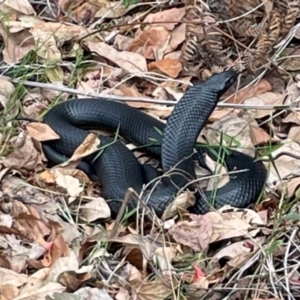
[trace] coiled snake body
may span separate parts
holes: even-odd
[[[166,125],[145,113],[125,104],[105,99],[81,99],[67,101],[53,107],[44,117],[44,121],[60,136],[59,140],[44,142],[44,148],[47,158],[57,163],[56,154],[60,154],[71,157],[76,148],[82,143],[88,134],[88,129],[108,128],[119,132],[120,136],[139,146],[144,146],[148,152],[161,158],[162,169],[164,174],[170,171],[154,189],[143,198],[146,203],[158,216],[162,215],[166,208],[174,199],[175,194],[188,183],[190,179],[195,179],[194,159],[198,159],[201,165],[205,165],[202,154],[207,154],[214,159],[218,158],[216,154],[224,155],[224,160],[228,170],[247,170],[233,175],[229,183],[214,193],[214,207],[219,208],[227,204],[237,207],[245,207],[257,199],[263,187],[266,175],[266,170],[261,162],[255,162],[251,157],[236,151],[225,152],[219,147],[214,146],[213,151],[203,145],[197,146],[197,152],[193,154],[197,138],[208,118],[216,106],[220,96],[233,84],[237,76],[236,71],[230,70],[215,75],[207,80],[188,89],[176,106],[168,120]],[[129,187],[140,193],[147,178],[141,165],[131,151],[120,141],[113,142],[113,138],[101,135],[101,146],[108,145],[98,158],[94,159],[97,154],[86,157],[85,161],[93,167],[102,185],[102,195],[108,202],[113,213],[117,213]],[[192,209],[194,213],[206,213],[210,208],[209,201],[214,191],[207,191],[203,193],[198,193],[196,203]],[[130,209],[136,207],[136,200],[131,200],[128,204]]]

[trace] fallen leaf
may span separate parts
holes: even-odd
[[[246,88],[241,90],[236,94],[231,95],[225,102],[226,103],[245,103],[245,100],[248,99],[259,96],[263,94],[272,90],[272,88],[270,84],[267,80],[263,79],[253,86],[250,86]],[[221,99],[226,97],[227,94],[227,98],[229,93],[231,93],[230,94],[232,93],[230,90],[224,94],[221,98]]]
[[[147,71],[147,66],[145,57],[137,53],[134,53],[132,50],[119,52],[112,47],[102,42],[98,43],[89,42],[89,41],[84,43],[90,50],[96,53],[100,56],[105,58],[111,61],[129,73],[133,74]]]
[[[129,280],[129,281],[134,297],[137,297],[138,299],[149,300],[162,300],[167,298],[172,293],[173,289],[175,289],[177,285],[174,280],[173,284],[170,282],[168,287],[165,283],[170,281],[170,277],[168,276],[162,276],[164,280],[160,279],[156,279],[152,281],[145,282],[137,280]]]
[[[166,49],[168,42],[169,44],[170,34],[164,27],[160,26],[151,27],[143,31],[138,35],[134,39],[131,44],[128,50],[136,53],[140,54],[147,59],[155,59],[158,49],[163,52],[160,54],[163,54]],[[160,59],[163,55],[159,57]]]
[[[33,300],[46,299],[47,296],[51,296],[55,293],[61,293],[66,290],[66,287],[65,287],[58,283],[54,282],[48,282],[50,283],[45,283],[47,284],[43,286],[30,292],[26,293],[21,292],[19,296],[14,299],[15,300],[31,299]]]
[[[6,167],[14,168],[18,170],[19,169],[24,169],[29,171],[32,170],[40,170],[42,167],[42,160],[40,154],[37,150],[30,136],[25,134],[21,132],[19,136],[11,138],[11,142],[14,143],[14,151],[10,154],[4,158],[3,163]],[[18,146],[17,144],[18,140],[22,135],[22,140]]]
[[[254,156],[255,151],[253,143],[252,144],[250,122],[253,122],[249,115],[246,114],[242,117],[237,116],[232,113],[223,117],[210,125],[207,131],[206,137],[210,144],[215,145],[219,145],[235,147],[240,151],[244,153],[249,155]]]
[[[214,255],[209,263],[209,269],[213,272],[214,268],[217,272],[221,268],[220,263],[222,259],[226,258],[226,273],[232,269],[240,269],[245,263],[247,261],[256,253],[256,251],[264,241],[265,241],[266,237],[260,237],[256,239],[249,239],[242,241],[234,243],[224,248],[219,251]]]
[[[59,135],[56,134],[49,125],[41,123],[35,122],[30,122],[30,123],[26,125],[26,130],[27,128],[30,137],[38,141],[43,142],[43,141],[56,140],[60,138]]]
[[[284,103],[288,105],[293,104],[296,102],[294,101],[299,101],[296,103],[298,107],[299,105],[300,87],[299,82],[300,78],[299,77],[298,82],[294,82],[287,86],[285,93],[285,101]]]
[[[72,294],[75,295],[76,297],[76,295],[80,296],[80,299],[90,299],[113,300],[105,289],[94,288],[88,287],[85,287],[81,288]]]
[[[182,69],[182,64],[176,59],[164,59],[153,62],[152,62],[148,65],[149,71],[158,71],[172,78],[177,78]]]
[[[257,123],[251,123],[250,126],[251,140],[254,146],[267,143],[271,141],[272,141],[272,139],[268,133],[266,131],[259,127]]]
[[[204,215],[190,215],[190,221],[180,221],[169,230],[169,232],[178,243],[188,246],[195,251],[207,250],[210,243],[235,237],[254,236],[257,232],[256,228],[252,228],[252,224],[264,224],[257,213],[251,210],[245,210],[243,211],[236,211],[223,213],[217,212],[210,212]]]
[[[80,213],[80,219],[81,219],[87,222],[92,222],[98,219],[105,219],[110,217],[111,216],[111,212],[109,207],[107,203],[103,198],[99,197],[85,204],[81,205],[80,205],[79,209]]]
[[[144,20],[144,23],[148,23],[152,24],[154,21],[155,23],[156,24],[151,26],[162,26],[166,28],[167,30],[172,31],[177,24],[176,22],[180,22],[184,16],[185,14],[185,9],[184,7],[182,8],[173,8],[166,10],[161,11],[154,13],[148,14]],[[157,22],[162,22],[161,24],[157,24]]]
[[[23,29],[18,32],[13,33],[6,30],[4,26],[0,25],[0,35],[2,36],[4,43],[5,47],[3,51],[3,55],[4,61],[8,64],[16,64],[25,56],[32,50],[34,49],[35,45],[34,41],[31,39],[31,35],[28,31],[28,30],[23,28]],[[26,41],[25,43],[23,42]]]
[[[77,196],[78,196],[82,193],[84,189],[84,185],[76,178],[72,176],[68,175],[64,175],[59,169],[53,168],[53,169],[49,171],[52,173],[55,179],[56,184],[60,187],[66,190],[66,191],[70,197],[69,199],[70,203],[75,200]]]
[[[20,274],[14,271],[0,267],[0,277],[1,285],[11,285],[15,287],[20,287],[27,283],[28,281],[28,275],[24,274]]]
[[[268,93],[262,93],[254,97],[250,98],[248,97],[244,102],[245,105],[255,105],[259,106],[268,105],[282,105],[285,98],[284,94],[279,94],[271,92],[266,92]],[[266,116],[272,116],[272,109],[268,110],[262,110],[256,109],[258,110],[250,110],[250,113],[253,118],[257,118],[258,119],[262,118]]]
[[[292,111],[288,113],[287,116],[282,119],[282,123],[290,123],[298,125],[300,125],[300,112],[296,111]]]
[[[178,26],[171,32],[171,36],[170,41],[165,51],[166,55],[165,54],[164,58],[176,59],[179,59],[181,55],[181,51],[175,51],[178,47],[181,44],[185,41],[186,25],[187,24],[183,23]]]
[[[13,0],[5,0],[4,3],[7,6],[23,14],[28,15],[36,15],[35,11],[34,10],[29,1],[25,0],[24,1],[22,0],[22,3],[19,3],[19,1]]]

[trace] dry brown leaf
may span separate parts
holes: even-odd
[[[5,285],[1,284],[1,300],[8,300],[15,299],[19,294],[19,289],[15,286],[8,284]]]
[[[187,286],[187,293],[193,297],[197,299],[201,299],[202,296],[206,293],[209,286],[209,282],[207,278],[205,277],[203,277],[198,280]]]
[[[55,179],[56,184],[61,188],[67,192],[70,197],[69,198],[69,203],[70,203],[76,199],[76,197],[80,195],[84,190],[84,186],[80,181],[80,180],[72,176],[63,174],[63,173],[62,169],[53,168],[50,171],[53,175]]]
[[[37,271],[33,274],[29,276],[27,284],[22,288],[22,295],[28,295],[36,291],[44,285],[45,285],[45,281],[47,278],[49,274],[50,270],[49,268],[44,268],[42,269]]]
[[[24,274],[20,274],[14,271],[4,268],[0,267],[0,276],[1,286],[4,285],[11,285],[15,287],[20,287],[27,283],[28,281],[28,275]]]
[[[166,208],[161,218],[163,221],[168,219],[172,217],[181,209],[186,209],[194,205],[196,200],[194,193],[189,191],[185,191],[176,197],[174,201]]]
[[[17,169],[34,170],[38,170],[42,169],[42,161],[40,153],[37,150],[31,138],[27,135],[22,132],[17,138],[12,138],[12,143],[14,143],[14,151],[10,154],[4,158],[3,162],[4,166]]]
[[[22,290],[18,297],[17,297],[13,300],[21,300],[26,299],[35,300],[46,299],[47,296],[53,296],[53,294],[57,293],[61,293],[66,290],[66,287],[58,283],[54,282],[51,282],[47,283],[43,286],[37,289],[30,291],[32,292],[28,292],[24,293]]]
[[[210,243],[235,237],[252,236],[258,231],[249,224],[264,224],[257,213],[251,210],[237,211],[223,213],[217,212],[210,212],[204,215],[190,215],[191,221],[183,221],[179,222],[170,229],[169,232],[177,242],[188,246],[196,251],[207,250]]]
[[[300,140],[300,127],[298,126],[291,126],[289,131],[288,134],[287,139],[291,140],[295,142],[299,142]]]
[[[249,155],[253,156],[255,152],[254,146],[251,139],[251,128],[249,125],[253,120],[246,114],[242,117],[237,116],[232,113],[225,116],[219,120],[210,125],[207,131],[207,138],[210,144],[216,145],[220,145],[221,142],[225,146],[235,146],[240,151]]]
[[[131,44],[133,40],[133,38],[128,36],[120,35],[122,34],[117,34],[114,40],[114,42],[113,44],[116,49],[120,51],[127,51]]]
[[[27,206],[27,207],[22,203],[18,201],[14,200],[13,202],[12,215],[15,221],[13,227],[19,231],[22,235],[30,240],[39,242],[44,243],[44,237],[50,234],[50,231],[48,227],[45,222],[41,220],[39,215],[37,211],[33,207]]]
[[[22,2],[15,0],[6,0],[2,3],[5,5],[20,13],[27,15],[36,15],[35,11],[34,10],[29,1],[25,0],[22,0]]]
[[[101,143],[101,142],[96,134],[92,133],[91,132],[74,152],[71,158],[67,161],[61,164],[61,166],[70,166],[71,161],[72,162],[76,162],[76,163],[84,157],[89,155],[95,152],[95,151],[99,151],[99,147]]]
[[[34,42],[31,38],[31,34],[26,30],[20,30],[20,32],[12,33],[8,31],[1,25],[0,26],[0,34],[3,38],[4,43],[5,47],[2,53],[3,55],[4,61],[8,64],[16,64],[35,47]],[[26,43],[23,42],[26,41]]]
[[[267,132],[261,128],[256,124],[251,123],[250,126],[251,140],[254,146],[261,145],[259,144],[264,144],[273,140]]]
[[[266,237],[260,237],[256,239],[250,239],[234,243],[222,249],[214,255],[209,263],[209,269],[217,271],[221,268],[220,263],[224,257],[226,259],[226,273],[232,269],[240,269],[242,265],[252,257],[256,252],[256,251],[263,243],[266,239]]]
[[[300,95],[300,77],[298,74],[298,81],[291,84],[286,88],[285,96],[286,96],[285,100],[285,104],[289,105],[293,103],[298,100],[298,98]],[[298,101],[297,106],[299,106],[299,102]]]
[[[288,181],[284,189],[284,190],[286,197],[290,198],[298,194],[298,189],[300,185],[300,177],[295,177],[297,178],[293,178]]]
[[[210,116],[208,120],[208,122],[212,122],[212,123],[219,120],[228,115],[232,113],[234,115],[238,115],[239,111],[240,110],[235,110],[231,108],[224,108],[220,109],[216,108]]]
[[[88,287],[85,287],[81,288],[72,294],[75,295],[76,297],[76,295],[80,296],[80,299],[90,299],[113,300],[106,290],[104,289],[94,288]]]
[[[103,42],[97,43],[89,42],[85,42],[85,45],[92,51],[112,62],[120,67],[124,70],[128,72],[133,74],[147,71],[147,65],[145,57],[137,53],[132,52],[132,50],[128,51],[124,51],[120,52]]]
[[[245,103],[245,99],[249,99],[253,97],[256,97],[265,93],[272,90],[272,88],[270,84],[267,80],[263,79],[253,86],[250,86],[244,89],[239,91],[237,94],[234,94],[228,98],[225,102],[228,103]],[[221,98],[223,98],[227,97],[232,94],[232,89],[229,90],[229,91],[224,94]]]
[[[171,33],[170,43],[169,44],[166,49],[165,53],[167,53],[164,58],[168,58],[179,59],[181,54],[181,52],[179,51],[172,52],[177,49],[179,45],[183,43],[185,39],[186,25],[185,23],[182,23],[174,29]]]
[[[130,298],[129,291],[121,286],[115,297],[115,300],[130,300]]]
[[[166,275],[161,277],[163,277],[163,279],[156,279],[152,281],[144,282],[146,281],[133,280],[129,280],[130,286],[132,290],[133,295],[138,299],[143,300],[161,300],[165,299],[171,294],[173,290],[172,288],[176,289],[176,284],[174,280],[173,285],[170,281],[170,277]],[[166,285],[165,282],[169,282],[169,286]]]
[[[296,111],[292,111],[288,113],[287,116],[282,119],[282,123],[290,123],[298,125],[300,125],[300,112]]]
[[[178,59],[163,59],[153,62],[152,62],[148,65],[149,71],[160,72],[172,78],[177,78],[182,69],[182,65],[179,61]]]
[[[92,201],[82,205],[79,207],[80,215],[80,219],[81,219],[88,222],[92,222],[98,219],[105,219],[110,217],[111,216],[111,212],[109,207],[107,203],[102,197],[99,197],[92,200]]]
[[[142,31],[140,35],[136,36],[132,42],[128,50],[129,51],[135,52],[140,54],[147,59],[155,59],[159,51],[163,52],[160,54],[163,54],[169,42],[170,38],[170,34],[165,28],[160,26],[151,27]],[[162,55],[156,58],[160,59],[164,56]]]
[[[41,123],[36,122],[32,122],[28,124],[27,123],[26,127],[28,131],[30,137],[36,140],[41,142],[51,140],[55,140],[60,138],[59,135],[56,134],[49,125]]]
[[[177,250],[175,248],[167,247],[160,247],[155,250],[153,260],[158,263],[159,266],[161,271],[165,271],[173,269],[173,267],[171,264],[171,262],[174,257],[176,257]]]
[[[262,93],[254,97],[250,98],[248,97],[244,102],[245,105],[258,105],[256,106],[265,105],[282,105],[285,98],[284,94],[279,94],[271,92],[266,92],[268,93]],[[273,110],[261,110],[257,109],[259,110],[250,110],[250,113],[253,118],[262,118],[266,116],[272,116],[272,114]]]
[[[185,9],[184,7],[182,8],[174,8],[166,10],[164,10],[154,13],[147,15],[145,19],[144,20],[145,23],[150,23],[151,25],[154,21],[155,23],[156,24],[151,26],[162,26],[166,28],[168,30],[172,31],[177,24],[175,23],[178,22],[178,23],[181,21],[185,14]],[[157,24],[157,22],[162,22],[161,24]]]

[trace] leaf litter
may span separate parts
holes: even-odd
[[[1,118],[0,195],[0,260],[1,294],[3,299],[191,299],[220,299],[226,296],[230,299],[248,297],[252,299],[286,299],[281,295],[299,296],[299,248],[299,215],[300,159],[299,74],[299,59],[293,42],[281,54],[287,57],[280,66],[281,73],[272,72],[263,78],[240,89],[235,86],[223,96],[221,103],[229,106],[215,109],[199,137],[217,145],[221,143],[253,156],[258,151],[269,172],[261,202],[246,209],[227,207],[198,216],[189,213],[186,207],[194,203],[190,194],[180,195],[161,220],[144,218],[133,220],[126,216],[121,219],[113,219],[107,203],[101,195],[101,183],[91,181],[86,174],[75,168],[83,157],[95,151],[102,142],[92,132],[68,161],[56,167],[48,167],[40,143],[60,138],[49,127],[39,122],[45,110],[59,101],[64,101],[74,95],[54,90],[50,83],[47,88],[20,86],[0,77],[0,101],[3,114]],[[2,52],[2,73],[10,77],[34,81],[42,80],[65,88],[65,84],[84,92],[86,96],[78,95],[78,98],[87,98],[89,92],[123,96],[126,103],[166,122],[174,106],[157,104],[158,100],[170,99],[178,101],[193,80],[181,60],[182,45],[187,37],[186,8],[174,3],[154,4],[138,3],[80,1],[74,5],[69,0],[49,1],[45,4],[34,1],[11,1],[0,3],[0,9],[7,17],[1,17],[0,32],[4,45]],[[23,116],[35,119],[32,123],[20,121],[17,126],[10,120],[21,111]],[[219,181],[218,187],[229,181],[229,176],[223,166]],[[215,184],[212,178],[201,184],[209,189]],[[127,101],[127,96],[154,101]],[[209,177],[204,170],[197,169],[197,175]],[[213,170],[220,169],[212,162],[208,162]],[[88,36],[97,27],[102,29]],[[299,40],[299,28],[294,37]],[[213,17],[205,17],[208,23]]]

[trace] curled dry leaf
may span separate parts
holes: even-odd
[[[177,78],[182,69],[182,65],[179,61],[178,59],[163,59],[153,62],[152,62],[148,65],[149,71],[158,71],[172,78]]]
[[[92,51],[112,62],[120,67],[124,70],[131,74],[143,72],[147,72],[147,66],[145,57],[137,53],[131,52],[132,50],[128,51],[124,51],[120,52],[103,42],[98,43],[88,42],[85,42],[86,46]]]
[[[57,186],[64,189],[68,194],[70,197],[69,199],[70,203],[75,200],[77,196],[78,196],[82,193],[84,189],[84,185],[80,182],[80,180],[74,177],[69,175],[65,175],[63,169],[58,169],[54,168],[49,171],[54,177],[57,185]]]
[[[180,221],[169,230],[169,232],[177,242],[190,247],[195,251],[207,250],[210,243],[235,237],[254,236],[258,231],[249,224],[263,224],[263,222],[258,214],[251,210],[246,210],[242,211],[236,211],[223,213],[217,212],[210,212],[204,215],[190,215],[191,221]]]
[[[86,204],[81,205],[79,209],[80,213],[80,219],[84,219],[83,220],[88,222],[92,222],[98,219],[105,219],[110,217],[111,213],[110,209],[107,203],[103,198],[99,197]]]
[[[140,54],[147,59],[155,59],[158,50],[164,52],[169,42],[170,34],[164,27],[160,26],[154,27],[149,27],[136,36],[132,42],[128,50],[129,51],[135,52]],[[158,57],[162,58],[163,56]]]
[[[56,134],[49,125],[41,123],[36,122],[32,122],[28,124],[27,123],[26,127],[28,131],[30,137],[36,140],[41,142],[46,141],[59,139],[60,138],[59,135]]]
[[[29,171],[32,170],[38,170],[42,168],[42,162],[40,153],[37,150],[30,136],[22,133],[18,136],[23,135],[22,140],[19,145],[15,145],[19,138],[12,138],[12,142],[15,143],[13,152],[4,158],[3,164],[7,167],[18,169],[24,169]]]
[[[101,143],[101,142],[96,134],[92,133],[91,132],[74,152],[72,156],[69,160],[64,163],[61,164],[61,166],[65,166],[70,165],[70,162],[77,162],[83,158],[97,151],[99,151],[99,147]]]

